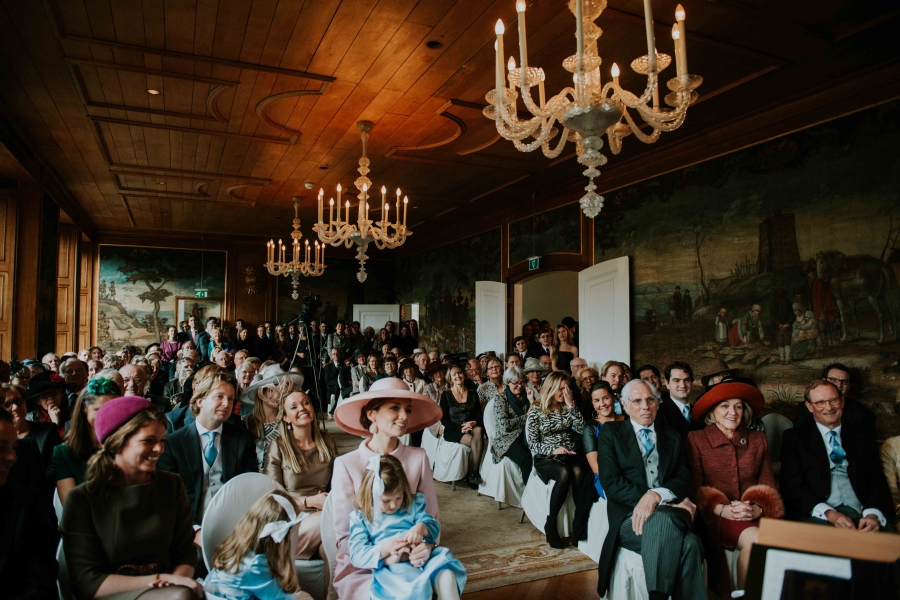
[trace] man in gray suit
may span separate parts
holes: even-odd
[[[606,595],[611,574],[620,546],[642,555],[647,587],[651,600],[660,600],[673,596],[686,600],[706,600],[706,587],[702,572],[702,542],[691,530],[695,508],[688,497],[692,490],[689,471],[684,458],[682,437],[655,419],[659,408],[659,394],[651,384],[638,379],[631,381],[622,388],[622,403],[631,419],[606,424],[601,430],[598,442],[598,456],[599,476],[608,501],[609,533],[605,540],[599,563],[598,594]]]

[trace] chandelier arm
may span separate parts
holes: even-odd
[[[644,110],[638,109],[638,111],[647,123],[657,130],[664,131],[672,131],[680,127],[683,122],[686,115],[687,103],[672,111],[666,111],[663,118],[659,118],[660,113],[652,112],[646,114]]]
[[[539,126],[542,119],[536,116],[524,121],[520,121],[516,116],[514,106],[513,109],[513,113],[512,117],[509,115],[507,110],[496,111],[501,115],[502,120],[507,123],[511,127],[527,127],[530,131],[534,131]],[[524,137],[532,134],[529,131]]]
[[[641,141],[648,144],[654,143],[659,138],[660,132],[658,129],[654,129],[653,133],[649,135],[643,133],[633,119],[628,111],[624,111],[623,115],[630,127],[632,133]]]
[[[553,130],[553,125],[557,119],[554,116],[549,123],[545,124],[539,136],[535,140],[535,141],[528,144],[524,144],[520,141],[514,139],[514,146],[519,150],[523,152],[531,152],[544,145],[548,140]]]
[[[564,128],[559,141],[555,149],[550,150],[550,139],[548,139],[543,147],[543,152],[544,156],[551,159],[559,156],[564,148],[567,141],[568,141],[568,128]]]
[[[495,123],[499,134],[506,139],[511,140],[520,140],[530,136],[539,124],[538,122],[535,126],[527,129],[515,129],[512,127],[505,126],[501,117],[497,116],[495,118]]]
[[[629,91],[614,83],[608,84],[615,93],[616,99],[630,108],[636,109],[639,106],[648,104],[653,97],[653,93],[657,78],[656,74],[652,73],[648,75],[648,83],[646,89],[639,98]]]
[[[531,114],[547,119],[552,117],[559,112],[560,109],[574,100],[574,88],[565,88],[558,94],[552,97],[549,101],[545,103],[545,108],[542,109],[536,105],[530,95],[530,88],[523,89],[522,97],[526,107]],[[566,97],[570,95],[573,97],[571,101]]]

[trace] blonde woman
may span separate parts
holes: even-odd
[[[273,376],[270,370],[261,372],[264,378],[250,385],[241,392],[240,399],[244,405],[253,405],[252,411],[241,419],[255,440],[256,453],[260,471],[263,471],[270,444],[279,437],[281,432],[280,422],[283,411],[283,396],[278,385],[286,378],[293,379],[294,389],[301,389],[304,379],[302,375],[295,373],[278,373]],[[280,371],[280,367],[276,366],[274,370]]]
[[[482,482],[479,471],[485,451],[484,438],[483,412],[477,396],[466,384],[465,374],[459,366],[455,365],[449,368],[450,387],[441,395],[439,403],[442,413],[441,423],[443,430],[443,438],[445,442],[457,443],[470,447],[469,468],[466,480],[471,489],[477,489]]]
[[[564,548],[565,544],[559,535],[557,528],[557,517],[567,498],[570,489],[575,492],[588,472],[584,457],[576,452],[576,436],[582,436],[583,417],[576,407],[569,385],[569,378],[564,371],[556,371],[548,375],[542,386],[539,410],[529,410],[526,424],[526,439],[534,460],[534,470],[545,484],[551,480],[555,482],[550,499],[549,513],[545,527],[548,544],[555,548]]]
[[[321,511],[329,492],[334,462],[337,454],[334,442],[329,434],[317,426],[315,408],[307,394],[294,385],[293,379],[285,378],[277,385],[282,409],[278,438],[269,446],[264,472],[287,490],[302,510],[312,513],[300,523],[298,533],[297,558],[309,559],[318,554],[324,558],[320,531]]]
[[[562,324],[559,324],[556,329],[556,335],[553,340],[550,353],[552,368],[553,371],[561,371],[568,374],[570,371],[570,364],[573,359],[579,356],[577,346],[571,343],[569,328]]]
[[[490,400],[502,398],[506,387],[503,381],[503,376],[505,369],[501,360],[494,356],[488,356],[485,361],[485,373],[488,380],[477,387],[477,393],[479,398],[482,412]]]

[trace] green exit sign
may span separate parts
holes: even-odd
[[[539,270],[539,266],[540,256],[534,256],[529,258],[528,259],[528,265],[529,271]]]
[[[195,298],[208,298],[208,289],[206,288],[199,288],[195,289]]]

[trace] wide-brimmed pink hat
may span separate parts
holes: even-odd
[[[369,391],[341,400],[334,412],[334,419],[337,425],[346,432],[363,437],[371,437],[371,433],[363,428],[360,422],[361,411],[371,401],[377,399],[407,399],[411,401],[412,411],[408,418],[407,433],[413,433],[424,429],[438,422],[443,414],[440,406],[425,395],[410,391],[409,387],[400,378],[388,377],[376,381],[370,386]]]

